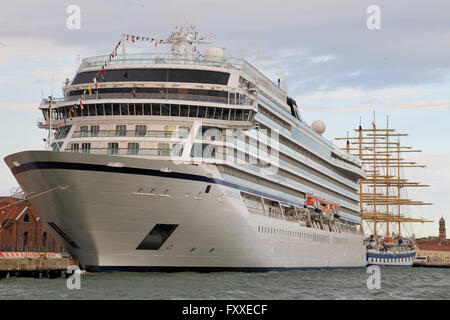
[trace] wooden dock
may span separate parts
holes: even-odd
[[[421,267],[438,268],[450,268],[450,264],[449,262],[431,261],[414,261],[413,266],[416,267]]]
[[[16,257],[0,258],[0,278],[15,276],[26,277],[40,277],[54,278],[64,276],[69,265],[78,265],[78,261],[69,257],[64,257],[60,256],[56,257],[47,257],[45,253],[35,257]]]

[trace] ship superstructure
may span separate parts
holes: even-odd
[[[87,58],[83,60],[74,78],[63,86],[63,98],[44,99],[40,105],[44,118],[38,125],[50,131],[47,151],[26,151],[8,156],[5,160],[21,186],[28,193],[55,190],[30,200],[40,215],[83,266],[91,270],[132,269],[158,270],[163,269],[254,270],[333,267],[359,267],[365,265],[365,253],[359,215],[358,179],[365,177],[361,161],[338,148],[302,120],[296,102],[281,88],[244,60],[226,57],[223,48],[211,47],[202,55],[197,54],[194,44],[210,41],[198,39],[194,27],[184,27],[172,33],[163,43],[171,45],[171,54],[127,54],[124,50],[112,60],[110,55]],[[74,108],[82,95],[83,100]]]
[[[346,146],[342,149],[358,157],[362,163],[367,176],[359,181],[360,189],[360,201],[361,223],[369,236],[366,240],[367,256],[367,264],[412,266],[416,251],[414,235],[405,234],[405,226],[410,223],[417,223],[432,222],[421,218],[408,217],[406,208],[413,206],[424,206],[433,204],[417,200],[409,199],[407,195],[407,189],[425,187],[430,186],[411,181],[404,177],[404,171],[410,168],[422,168],[426,166],[408,160],[407,156],[412,153],[421,152],[401,143],[400,139],[408,134],[398,132],[394,129],[389,127],[389,122],[387,117],[385,129],[377,126],[374,118],[371,128],[364,128],[360,125],[358,129],[354,129],[356,136],[336,139],[340,140],[346,140]]]

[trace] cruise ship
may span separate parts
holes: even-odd
[[[48,131],[47,150],[19,152],[6,157],[5,161],[32,204],[53,234],[87,271],[129,270],[144,271],[259,271],[316,268],[339,268],[362,267],[366,265],[366,253],[359,212],[358,180],[366,176],[359,159],[341,150],[322,136],[325,126],[320,120],[309,125],[301,118],[299,106],[277,82],[273,82],[246,61],[228,56],[223,48],[211,46],[200,54],[197,45],[210,45],[210,39],[200,38],[192,25],[178,28],[158,44],[167,46],[167,53],[127,53],[124,46],[134,45],[139,37],[123,35],[119,52],[83,59],[74,77],[63,85],[61,98],[43,99],[39,107],[44,118],[37,124]]]

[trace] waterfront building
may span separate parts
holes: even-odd
[[[58,252],[62,251],[62,247],[48,232],[45,226],[41,221],[39,216],[28,201],[17,202],[21,199],[6,196],[0,198],[0,252]]]

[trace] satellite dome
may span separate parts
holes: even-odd
[[[210,58],[219,59],[223,59],[225,56],[225,52],[223,48],[215,47],[211,47],[209,48],[208,48],[204,55],[205,57]]]
[[[321,135],[325,132],[326,127],[324,122],[320,120],[317,120],[312,123],[311,128],[317,133]]]

